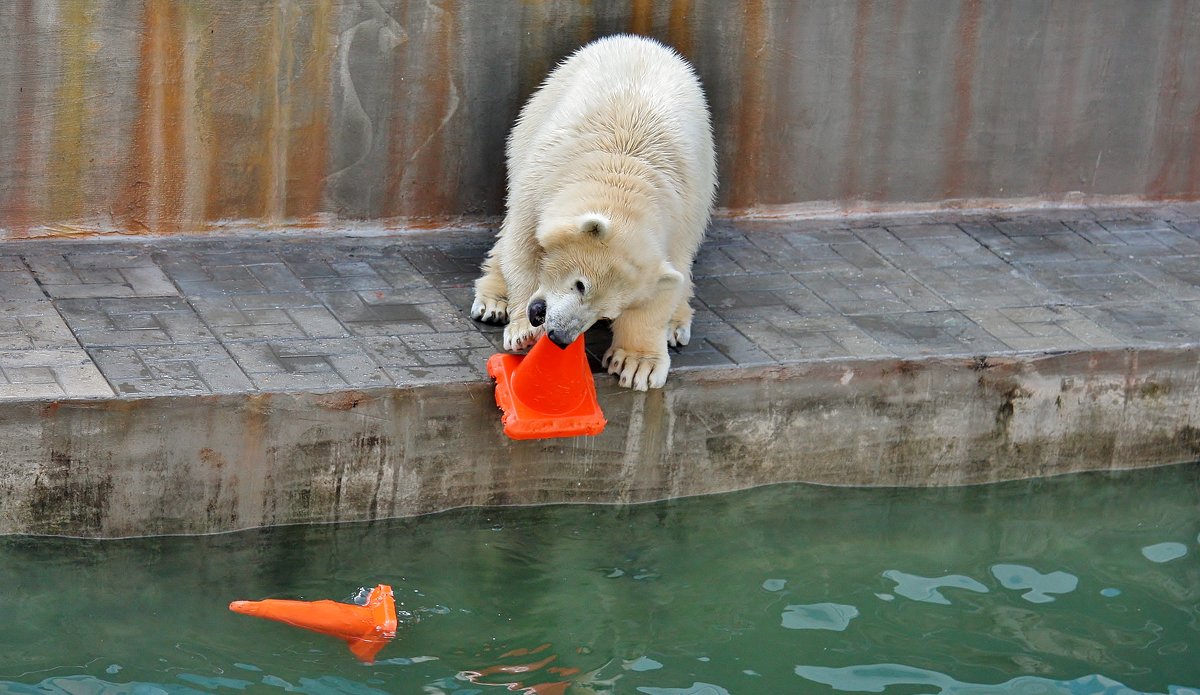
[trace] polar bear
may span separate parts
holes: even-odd
[[[508,190],[506,218],[476,282],[471,316],[484,322],[505,323],[504,348],[515,352],[529,347],[543,333],[560,348],[569,345],[598,320],[610,320],[614,339],[602,362],[622,386],[642,390],[663,386],[670,365],[667,347],[688,344],[691,330],[692,263],[710,219],[716,186],[716,161],[708,109],[702,87],[692,67],[672,49],[646,38],[618,34],[585,45],[555,68],[523,108],[507,142]]]

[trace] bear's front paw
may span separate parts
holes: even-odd
[[[492,324],[503,324],[508,320],[507,301],[503,298],[496,298],[477,293],[470,312],[473,319]]]
[[[511,352],[518,352],[525,351],[533,345],[543,332],[544,327],[534,327],[527,318],[512,318],[505,328],[504,335],[504,350]]]
[[[645,392],[649,388],[661,388],[665,383],[670,363],[669,357],[665,351],[661,353],[646,353],[630,351],[616,347],[610,347],[603,356],[602,363],[610,373],[618,376],[620,386]]]

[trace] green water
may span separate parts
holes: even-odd
[[[467,510],[407,520],[334,526],[294,527],[216,536],[97,542],[38,538],[0,537],[0,692],[131,693],[525,693],[768,694],[848,692],[925,693],[1200,693],[1200,464],[1131,473],[1086,475],[962,489],[846,489],[793,485],[634,507],[561,507]],[[228,601],[269,597],[348,600],[358,587],[390,582],[401,605],[400,635],[371,666],[359,664],[337,639],[228,612]]]

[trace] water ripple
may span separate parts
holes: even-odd
[[[799,665],[794,668],[796,674],[810,681],[823,684],[843,692],[883,692],[886,688],[897,685],[934,686],[940,690],[928,692],[932,695],[980,695],[1003,694],[1075,695],[1192,695],[1194,690],[1177,686],[1170,686],[1167,694],[1138,691],[1102,675],[1090,675],[1067,681],[1031,676],[1021,676],[999,684],[968,683],[957,680],[943,673],[904,665],[883,663],[835,668]]]
[[[923,602],[950,605],[950,601],[937,589],[941,588],[950,588],[963,589],[979,593],[988,593],[987,587],[974,579],[961,575],[949,575],[933,578],[909,574],[894,569],[883,572],[883,576],[896,583],[895,593],[910,599]]]
[[[688,688],[667,688],[641,687],[637,688],[638,692],[644,693],[647,695],[730,695],[729,691],[720,686],[701,682],[695,682]]]
[[[1061,594],[1073,592],[1078,587],[1078,578],[1071,574],[1060,571],[1044,574],[1028,566],[1013,564],[995,564],[991,569],[994,576],[1005,588],[1014,590],[1029,589],[1021,598],[1033,603],[1047,603],[1056,600],[1049,594]]]
[[[1165,563],[1183,557],[1188,553],[1187,548],[1184,544],[1175,542],[1165,542],[1152,545],[1146,546],[1141,549],[1142,555],[1152,562],[1159,563]]]
[[[855,606],[842,604],[828,603],[819,603],[803,605],[788,605],[782,615],[782,626],[789,629],[811,629],[843,631],[847,628],[851,620],[859,616],[859,611]]]

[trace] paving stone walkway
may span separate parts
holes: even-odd
[[[37,240],[0,243],[0,399],[100,398],[269,391],[309,391],[485,380],[485,359],[501,347],[501,330],[473,322],[467,314],[479,262],[492,241],[488,233],[452,231],[359,239],[342,235],[100,240]],[[1200,342],[1200,204],[1143,209],[1079,209],[980,216],[939,215],[829,220],[717,221],[697,258],[694,342],[673,355],[674,369],[761,365],[836,358],[970,356],[1108,348],[1194,345]],[[608,345],[602,327],[587,337],[593,361]]]

